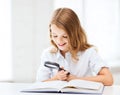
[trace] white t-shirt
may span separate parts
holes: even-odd
[[[76,63],[75,64],[73,60],[72,60],[70,52],[67,52],[65,55],[65,59],[61,54],[59,50],[57,53],[50,53],[51,48],[48,48],[44,51],[43,52],[41,57],[41,61],[40,66],[37,73],[37,78],[36,76],[37,81],[42,81],[50,78],[56,74],[58,70],[56,69],[51,69],[47,67],[44,66],[44,64],[46,61],[55,62],[59,64],[61,68],[62,67],[65,67],[63,68],[72,74],[77,76],[80,77],[90,76],[97,75],[99,71],[100,71],[102,67],[108,67],[106,63],[104,63],[102,59],[98,54],[95,48],[93,47],[92,47],[88,49],[83,52],[78,52],[79,61]]]

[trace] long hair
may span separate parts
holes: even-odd
[[[73,59],[78,60],[77,55],[78,52],[80,51],[84,51],[93,45],[88,44],[86,35],[80,24],[79,18],[78,17],[74,11],[68,8],[59,8],[55,10],[53,14],[53,16],[51,20],[49,28],[50,28],[50,39],[51,37],[51,25],[54,24],[59,28],[65,30],[65,31],[68,35],[68,40],[70,45],[70,49],[69,49]],[[51,51],[56,52],[57,52],[58,48],[55,43],[54,43],[52,39],[51,40],[52,45],[56,48],[55,49]]]

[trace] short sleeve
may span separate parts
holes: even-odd
[[[106,64],[101,57],[97,52],[95,48],[91,48],[90,50],[89,48],[90,55],[90,59],[89,63],[90,67],[94,74],[95,73],[97,75],[101,69],[103,67],[107,67],[108,68],[107,62]]]

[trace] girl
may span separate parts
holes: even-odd
[[[50,28],[49,26],[51,42],[53,47],[47,48],[42,54],[41,58],[41,62],[40,67],[37,74],[37,81],[51,81],[56,80],[69,81],[75,79],[79,79],[92,81],[101,82],[105,85],[112,85],[113,83],[113,79],[108,67],[103,61],[96,51],[95,47],[94,47],[87,42],[86,34],[85,33],[80,24],[78,17],[74,11],[68,8],[58,8],[54,13],[52,19],[50,23]],[[47,61],[54,62],[58,63],[61,67],[65,69],[66,70],[56,71],[58,70],[48,68],[44,66],[44,63]],[[70,72],[70,75],[68,75],[68,72]]]

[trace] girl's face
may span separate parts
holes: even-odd
[[[51,33],[53,42],[55,43],[60,50],[64,53],[68,51],[69,49],[68,35],[67,34],[64,30],[57,27],[56,25],[52,24],[51,27]]]

